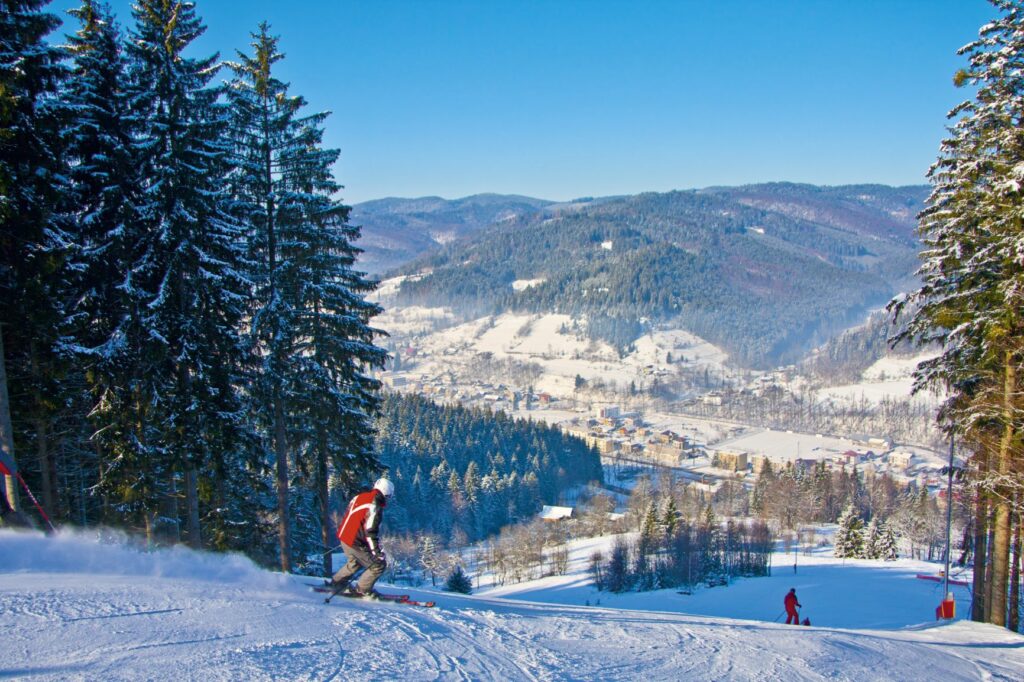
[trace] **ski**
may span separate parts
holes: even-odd
[[[403,601],[409,599],[409,595],[387,594],[382,594],[378,593],[381,599],[391,601]],[[326,593],[335,593],[335,588],[329,586],[307,583],[315,592]],[[362,596],[347,592],[347,588],[344,588],[336,593],[340,596],[344,596],[356,598]]]
[[[410,595],[402,594],[378,593],[377,594],[377,600],[382,601],[426,608],[431,608],[437,606],[434,601],[411,599]],[[335,588],[323,584],[315,583],[305,583],[314,591],[320,593],[329,594],[328,600],[334,596],[341,596],[356,599],[362,599],[362,596],[344,590],[335,592]]]
[[[378,593],[379,600],[392,602],[407,605],[427,608],[431,608],[436,605],[434,601],[429,601],[415,600],[410,598],[409,595],[395,595]]]

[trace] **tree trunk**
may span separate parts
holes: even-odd
[[[291,550],[289,514],[289,469],[286,442],[286,433],[283,409],[280,396],[275,394],[274,403],[274,425],[277,485],[278,511],[279,518],[278,527],[279,549],[281,570],[286,573],[291,573]]]
[[[9,511],[20,512],[20,503],[16,478],[17,471],[15,455],[13,429],[10,412],[2,330],[4,326],[0,322],[0,461],[6,462],[10,474],[4,476],[5,480],[6,495],[1,495],[4,499],[2,505],[2,510],[5,514]]]
[[[1020,582],[1021,574],[1021,516],[1018,510],[1014,515],[1015,524],[1013,546],[1012,551],[1009,607],[1008,628],[1016,633],[1019,629]]]
[[[333,561],[331,548],[334,544],[331,531],[331,524],[329,504],[329,496],[327,456],[322,448],[317,454],[317,469],[316,482],[321,531],[321,543],[324,554],[324,566],[325,576],[333,576]],[[322,437],[320,443],[324,443],[326,439]]]
[[[155,546],[155,520],[157,513],[146,510],[144,514],[146,545],[147,549],[153,549]]]
[[[188,545],[195,549],[200,549],[202,546],[198,494],[198,475],[195,467],[189,467],[185,473],[186,500],[188,532]]]
[[[57,500],[58,502],[57,469],[54,454],[51,449],[49,424],[47,418],[40,418],[36,420],[37,438],[37,460],[40,468],[41,478],[41,485],[42,505],[47,514],[52,518],[58,518]]]
[[[986,622],[986,606],[988,602],[986,595],[987,584],[986,579],[988,545],[987,541],[988,533],[988,511],[987,496],[979,489],[976,495],[974,529],[973,595],[971,619],[978,622]],[[986,456],[983,450],[978,453],[979,461],[979,476],[985,475],[986,468],[985,461]]]
[[[994,532],[992,554],[992,600],[988,623],[1006,627],[1006,614],[1011,531],[1010,514],[1010,502],[1003,494],[996,494],[994,501]],[[996,465],[996,472],[1000,486],[1003,479],[1010,474],[1011,464],[1011,449],[1016,433],[1013,420],[1014,394],[1016,387],[1016,371],[1012,352],[1007,352],[1004,359],[1003,432],[1000,439]]]

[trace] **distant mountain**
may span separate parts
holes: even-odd
[[[382,274],[438,247],[469,236],[482,229],[526,216],[534,215],[555,204],[549,201],[512,195],[480,194],[456,200],[446,200],[439,197],[426,197],[414,199],[388,198],[357,204],[353,207],[351,222],[362,227],[362,236],[358,244],[364,251],[360,259],[360,266],[372,274]]]
[[[828,188],[791,184],[768,184],[588,200],[561,205],[516,197],[457,206],[450,202],[434,203],[432,212],[405,210],[418,216],[450,216],[433,224],[460,224],[464,229],[448,243],[399,269],[410,276],[398,289],[398,303],[448,304],[466,312],[545,311],[587,316],[601,337],[621,344],[644,325],[673,323],[727,349],[738,362],[759,367],[796,359],[801,352],[861,318],[868,309],[882,303],[911,279],[916,263],[915,217],[929,193],[926,186],[897,188],[873,185]],[[504,217],[488,226],[480,224],[490,211]],[[475,220],[455,220],[468,212]]]

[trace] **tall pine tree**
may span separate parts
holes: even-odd
[[[232,179],[236,213],[250,225],[249,248],[254,264],[253,334],[262,365],[254,392],[273,449],[277,469],[279,554],[282,570],[290,570],[293,558],[289,489],[295,472],[290,471],[290,461],[296,461],[298,472],[316,491],[319,502],[322,550],[331,545],[328,478],[353,486],[377,467],[372,444],[372,416],[377,409],[379,384],[367,372],[384,364],[387,353],[372,342],[378,333],[368,323],[381,309],[363,298],[376,286],[353,268],[359,252],[353,245],[360,231],[347,223],[349,209],[334,198],[340,188],[330,171],[339,151],[322,149],[324,113],[301,115],[305,100],[288,94],[288,86],[273,75],[273,65],[283,58],[266,23],[253,36],[252,55],[240,54],[228,92],[234,114],[232,124],[237,169]]]
[[[50,493],[54,436],[51,428],[62,390],[58,382],[66,367],[66,298],[63,287],[70,244],[61,212],[62,197],[66,187],[60,137],[61,113],[56,94],[65,75],[61,51],[44,40],[60,23],[56,17],[42,11],[44,0],[1,0],[0,5],[0,349],[6,370],[0,376],[7,383],[0,386],[0,446],[8,463],[15,462],[15,450],[35,451]],[[19,507],[14,478],[7,476],[7,492],[12,506]],[[6,511],[7,497],[1,509]]]
[[[141,186],[135,163],[141,151],[135,146],[133,120],[126,101],[127,62],[122,47],[122,38],[108,7],[89,0],[70,12],[79,22],[78,31],[67,39],[72,58],[71,73],[62,95],[68,115],[64,142],[69,163],[68,213],[70,228],[77,246],[71,282],[73,332],[76,344],[76,365],[91,396],[86,410],[94,416],[95,442],[106,464],[133,449],[129,434],[134,434],[131,415],[121,409],[131,404],[125,388],[131,385],[133,311],[128,287],[135,246],[140,243],[136,209]],[[86,470],[90,481],[100,474],[93,465]]]
[[[116,477],[123,499],[139,506],[150,533],[158,509],[185,521],[188,539],[195,547],[202,543],[200,481],[209,479],[214,490],[239,453],[249,453],[245,410],[235,383],[244,360],[239,337],[248,287],[243,278],[242,233],[238,223],[225,212],[224,184],[228,170],[224,107],[218,104],[218,90],[208,85],[216,73],[215,56],[195,60],[185,51],[205,30],[191,3],[166,0],[140,0],[133,8],[135,23],[128,46],[131,62],[127,92],[131,113],[139,123],[135,134],[141,152],[135,160],[142,179],[137,215],[138,239],[125,288],[134,318],[130,344],[134,353],[129,401],[136,420],[125,451],[132,458]],[[214,493],[204,500],[216,515],[226,508]],[[176,508],[178,487],[184,488],[185,510]]]
[[[897,314],[911,305],[910,323],[897,340],[907,338],[943,346],[941,355],[918,366],[917,386],[942,386],[949,394],[940,415],[949,431],[959,433],[976,452],[972,460],[976,497],[975,619],[1005,625],[1013,501],[1021,498],[1024,424],[1024,266],[1024,117],[1024,12],[1020,0],[992,0],[1002,16],[981,28],[979,39],[961,49],[970,65],[956,76],[956,84],[976,87],[975,95],[952,110],[950,134],[929,174],[934,188],[918,227],[925,247],[920,275],[922,286],[905,299],[891,305]]]

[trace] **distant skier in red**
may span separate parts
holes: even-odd
[[[795,588],[791,588],[784,599],[784,603],[787,616],[786,624],[800,625],[799,615],[797,609],[802,607],[797,598]]]
[[[373,586],[387,568],[386,557],[378,542],[378,531],[386,501],[394,494],[394,486],[388,479],[380,478],[372,489],[358,494],[349,503],[345,517],[338,529],[337,536],[349,561],[332,576],[331,586],[340,591],[361,568],[365,569],[352,592],[361,596],[372,598],[375,594]]]

